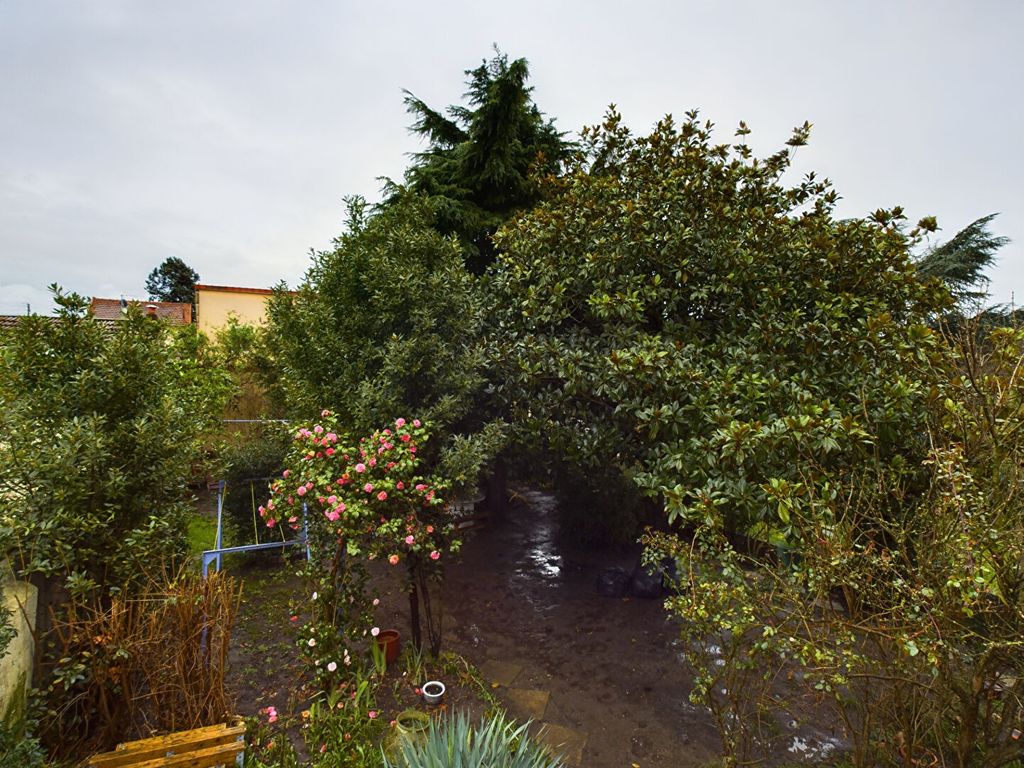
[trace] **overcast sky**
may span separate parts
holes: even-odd
[[[613,101],[635,132],[647,132],[660,116],[699,107],[727,141],[741,118],[755,130],[750,143],[765,154],[783,145],[791,128],[807,119],[815,125],[810,146],[799,150],[798,167],[831,177],[842,197],[842,215],[862,215],[879,207],[903,205],[912,219],[936,214],[943,239],[980,216],[999,211],[994,230],[1012,238],[992,275],[993,300],[1024,302],[1024,151],[1020,145],[1024,88],[1024,2],[783,2],[443,2],[135,0],[0,0],[0,313],[48,310],[46,286],[53,281],[85,295],[145,297],[144,277],[168,256],[178,256],[198,271],[203,282],[258,287],[301,280],[312,248],[325,248],[341,228],[343,195],[377,196],[380,176],[399,177],[418,141],[408,133],[401,89],[406,88],[438,108],[461,100],[465,71],[491,55],[491,44],[530,62],[536,103],[567,132],[598,121]]]

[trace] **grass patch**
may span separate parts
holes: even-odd
[[[189,519],[187,527],[187,534],[190,556],[198,559],[204,550],[213,549],[216,536],[216,521],[201,515],[197,515]]]

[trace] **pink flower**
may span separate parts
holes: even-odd
[[[419,419],[414,419],[413,422],[413,426],[414,428],[418,428],[422,425]]]
[[[383,491],[382,491],[377,494],[377,499],[380,501],[385,501],[387,498],[387,493]]]
[[[320,425],[316,425],[314,428],[313,432],[317,434],[321,434],[324,432],[324,428]]]
[[[431,524],[426,526],[426,531],[428,534],[432,534],[434,532],[434,528]]]
[[[333,448],[327,448],[325,452],[326,456],[331,456],[335,453],[335,449]]]
[[[380,602],[379,598],[374,598],[372,602],[372,603],[374,607],[379,606]]]
[[[337,667],[337,666],[336,662],[332,661],[330,662],[329,662],[327,666],[327,671],[332,672],[336,671]]]
[[[370,710],[368,713],[368,717],[371,719],[376,719],[379,713],[375,710]]]
[[[285,478],[289,477],[291,473],[290,469],[285,469],[281,475]]]
[[[362,463],[357,463],[355,467],[355,471],[358,473],[362,473],[366,471],[366,466]]]
[[[329,416],[330,416],[331,412],[327,409],[323,409],[321,413],[321,416],[325,418]]]
[[[435,494],[433,490],[431,490],[426,494],[426,498],[427,500],[431,500],[433,499]]]
[[[415,490],[420,491],[425,491],[427,488],[426,484],[420,483],[415,485]]]
[[[414,444],[409,447],[409,452],[413,454],[417,453],[417,448]]]
[[[304,486],[299,486],[296,491],[296,493],[300,496],[304,496],[307,492],[307,488]]]
[[[325,511],[325,516],[329,521],[333,522],[339,519],[340,515],[336,508],[326,512]]]
[[[319,751],[322,755],[323,754],[327,751],[327,744],[322,744]]]
[[[405,426],[406,422],[404,418],[398,418],[395,423],[396,428],[401,428]]]
[[[403,490],[405,487],[404,482],[400,481],[396,484],[397,491],[398,490]]]
[[[400,439],[404,442],[408,443],[411,439],[411,436],[408,434],[403,434]]]
[[[330,432],[326,434],[324,439],[332,443],[337,441],[337,436],[334,432]]]
[[[372,466],[376,466],[377,462],[375,457],[371,457],[368,461],[369,466],[374,467]]]
[[[367,493],[371,493],[373,490],[373,485],[370,483],[366,483],[363,488],[363,490]]]
[[[380,631],[379,627],[373,627],[370,631],[371,636],[376,637],[379,635]]]
[[[328,504],[333,505],[337,504],[337,496],[335,495],[330,495],[332,496],[328,496],[326,500]]]
[[[399,556],[396,554],[391,554],[393,555],[389,556],[388,560],[391,565],[397,565],[399,561]]]
[[[298,517],[293,515],[288,518],[288,522],[293,524],[297,522]]]
[[[290,616],[290,621],[293,622],[293,623],[298,621],[299,617],[298,615],[294,615]]]
[[[440,553],[436,550],[435,550],[430,553],[430,558],[435,561],[439,559],[440,557]]]
[[[314,486],[313,482],[309,481],[307,481],[306,486],[307,490],[311,490]]]
[[[413,536],[411,535],[410,535],[405,538],[405,543],[408,545],[413,545],[415,540]]]
[[[276,524],[277,521],[273,518],[269,518],[271,519],[268,519],[266,524],[268,528],[273,528]]]

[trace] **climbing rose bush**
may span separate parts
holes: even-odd
[[[396,418],[393,425],[353,441],[338,425],[332,412],[324,410],[318,423],[297,430],[281,477],[271,484],[271,497],[258,510],[268,527],[286,525],[296,530],[306,525],[310,550],[310,621],[300,632],[298,644],[311,663],[318,681],[329,689],[366,663],[373,604],[366,590],[365,561],[381,559],[393,566],[407,565],[410,580],[420,577],[425,570],[437,570],[448,553],[458,549],[453,520],[444,501],[444,483],[424,474],[420,453],[429,440],[429,430],[417,419]]]

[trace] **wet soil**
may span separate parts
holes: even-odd
[[[496,663],[515,669],[514,679],[495,683],[492,692],[519,719],[531,716],[554,729],[569,730],[586,739],[578,764],[592,768],[639,766],[643,768],[686,768],[718,763],[722,743],[708,711],[689,702],[692,674],[680,658],[678,626],[658,599],[606,598],[597,592],[597,576],[610,566],[632,570],[640,556],[639,546],[611,552],[580,548],[560,537],[554,500],[543,492],[521,491],[519,499],[504,519],[490,518],[482,528],[466,536],[461,552],[447,564],[444,587],[445,628],[444,647],[485,671]],[[278,560],[249,564],[238,573],[246,578],[245,597],[233,644],[230,683],[239,700],[238,713],[248,716],[269,705],[294,714],[304,706],[295,633],[288,618],[304,598],[302,580],[286,575],[296,569]],[[399,629],[408,645],[408,605],[402,580],[404,569],[373,563],[370,587],[382,601],[375,618],[381,627]],[[825,757],[814,745],[839,745],[830,735],[832,728],[788,727],[774,764]],[[437,668],[452,692],[447,705],[480,714],[487,708],[472,677]],[[396,701],[379,702],[389,715],[416,702],[398,668],[389,672]],[[517,694],[549,694],[539,714],[516,710]]]
[[[446,605],[453,621],[447,644],[479,666],[489,660],[511,662],[524,667],[514,686],[551,691],[543,721],[583,731],[587,737],[581,764],[595,768],[632,765],[672,768],[703,765],[719,754],[720,742],[709,715],[688,702],[691,678],[679,661],[673,645],[679,635],[658,599],[604,598],[596,589],[597,576],[603,569],[619,565],[631,571],[640,556],[639,548],[615,552],[597,552],[573,547],[559,538],[553,500],[543,493],[525,492],[504,520],[493,520],[464,544],[459,561],[446,572]]]

